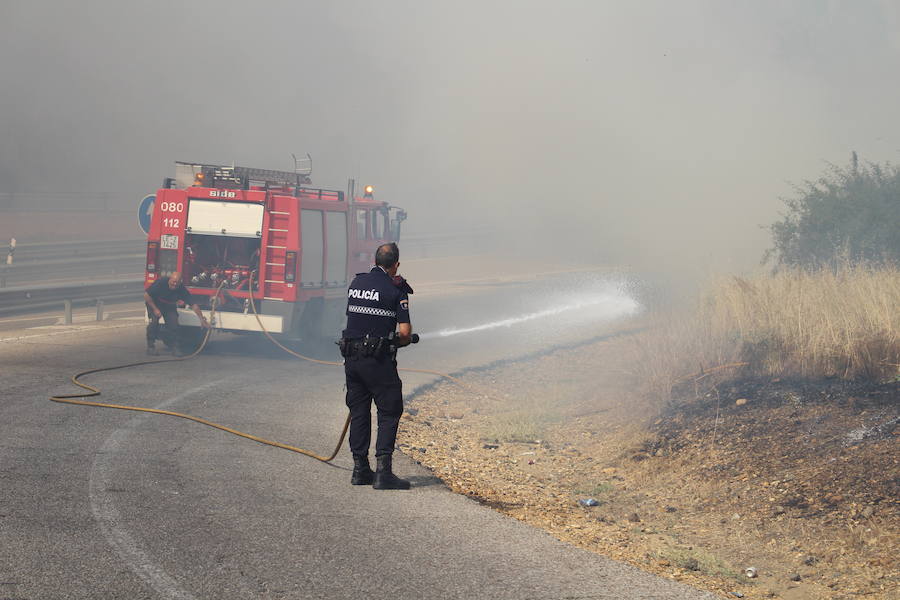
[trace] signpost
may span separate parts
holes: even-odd
[[[139,225],[145,235],[149,234],[149,230],[155,202],[155,195],[147,195],[142,200],[139,207],[138,214]]]

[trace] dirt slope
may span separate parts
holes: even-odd
[[[453,489],[583,547],[731,597],[805,599],[900,598],[900,469],[898,465],[900,394],[897,383],[877,386],[769,381],[744,382],[695,398],[693,388],[681,391],[688,408],[668,413],[640,398],[626,338],[556,352],[540,358],[462,375],[471,390],[443,384],[414,395],[401,427],[401,450],[430,468]],[[744,575],[747,567],[755,567],[757,578]],[[597,506],[580,504],[592,498]]]

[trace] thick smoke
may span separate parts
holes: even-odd
[[[3,2],[0,18],[0,192],[112,192],[123,208],[133,206],[171,172],[174,159],[290,168],[290,152],[313,154],[315,183],[343,189],[349,176],[377,186],[380,197],[409,209],[408,232],[493,229],[497,246],[523,255],[667,269],[677,263],[701,269],[754,265],[769,240],[760,226],[774,221],[791,183],[818,176],[829,161],[843,162],[852,150],[871,161],[897,160],[900,143],[896,106],[900,103],[900,8],[889,0],[878,2],[529,2],[311,2],[67,3]]]

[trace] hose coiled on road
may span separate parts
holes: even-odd
[[[320,455],[312,451],[246,433],[208,420],[178,412],[142,407],[88,401],[83,398],[99,396],[101,392],[98,388],[79,381],[80,378],[92,374],[146,365],[188,360],[197,356],[204,350],[210,338],[212,326],[206,330],[202,341],[194,352],[186,356],[168,359],[139,361],[122,365],[92,369],[80,372],[70,377],[73,384],[91,392],[87,394],[54,395],[49,398],[53,402],[87,406],[144,412],[171,416],[185,419],[263,444],[302,454],[323,462],[329,462],[337,456],[345,438],[350,424],[349,412],[344,423],[337,443],[332,453],[328,456]],[[342,362],[315,359],[296,352],[285,346],[275,339],[265,327],[258,313],[253,297],[253,278],[251,273],[249,289],[249,299],[255,317],[263,333],[271,342],[284,351],[300,359],[324,366],[343,366]],[[468,387],[459,380],[447,374],[429,370],[405,368],[397,368],[402,371],[430,374],[445,378],[464,388]],[[216,289],[210,312],[210,324],[214,322],[217,298],[225,282]]]

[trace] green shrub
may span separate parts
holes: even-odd
[[[879,264],[900,262],[900,169],[891,165],[868,164],[860,167],[855,151],[849,167],[843,168],[831,164],[829,171],[816,181],[807,181],[804,186],[798,187],[796,197],[783,200],[789,210],[783,219],[770,226],[774,247],[766,253],[764,260],[773,260],[777,265],[810,268],[819,268],[844,259],[854,263],[862,261]]]

